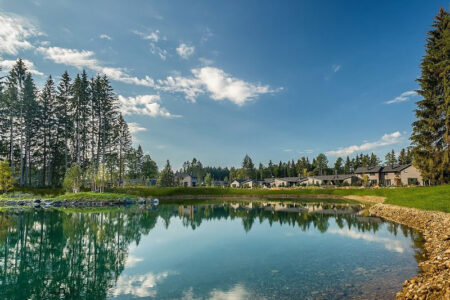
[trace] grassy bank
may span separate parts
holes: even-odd
[[[98,193],[84,192],[76,194],[64,194],[63,190],[41,189],[21,189],[14,192],[27,193],[31,195],[35,195],[43,199],[63,200],[72,201],[104,201],[119,200],[129,196],[134,200],[138,197],[154,197],[167,198],[171,197],[175,198],[185,196],[185,197],[192,196],[192,198],[209,196],[212,197],[230,196],[239,197],[281,197],[286,196],[302,198],[303,197],[320,197],[324,200],[328,194],[334,198],[342,196],[348,196],[352,195],[361,196],[379,196],[387,198],[384,203],[420,209],[441,211],[450,213],[450,185],[442,185],[444,186],[424,187],[388,188],[366,189],[353,188],[345,189],[334,189],[312,188],[271,190],[267,189],[244,189],[222,188],[208,188],[204,187],[188,188],[177,187],[171,188],[143,187],[124,187],[107,190],[107,193]],[[10,198],[3,195],[0,200],[23,200],[19,198]],[[179,201],[186,201],[180,198]]]
[[[354,188],[346,189],[329,189],[315,188],[293,189],[267,190],[269,189],[243,189],[221,188],[204,188],[200,187],[192,188],[181,188],[177,187],[171,188],[141,187],[125,187],[113,189],[109,192],[147,197],[151,196],[156,197],[172,197],[188,195],[193,196],[202,196],[206,195],[215,196],[248,196],[285,195],[306,196],[323,195],[346,196],[352,195],[363,196],[381,196],[387,199],[385,203],[421,209],[450,212],[450,185],[442,185],[444,186],[422,187],[388,188],[366,189],[358,189]]]

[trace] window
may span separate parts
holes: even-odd
[[[419,183],[417,178],[408,178],[408,185],[418,185]]]

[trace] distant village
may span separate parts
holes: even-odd
[[[214,180],[212,185],[219,187],[246,188],[284,188],[295,187],[318,186],[388,186],[420,186],[427,185],[423,179],[418,169],[411,164],[402,164],[404,165],[384,166],[362,167],[357,168],[353,173],[349,174],[325,175],[320,176],[268,178],[263,180],[247,179],[235,179],[230,182]],[[197,177],[193,174],[181,174],[176,174],[176,180],[179,186],[188,187],[193,187],[205,185],[204,183],[199,181]]]

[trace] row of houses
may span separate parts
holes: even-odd
[[[242,180],[236,179],[229,184],[234,188],[246,187],[244,188],[263,187],[269,188],[276,187],[310,186],[312,185],[329,185],[333,186],[342,185],[351,185],[360,184],[365,181],[372,186],[379,186],[422,185],[426,185],[419,170],[410,164],[404,164],[406,165],[386,166],[364,167],[357,168],[353,174],[325,175],[321,176],[295,177],[269,178],[262,180]]]

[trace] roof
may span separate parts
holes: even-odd
[[[376,173],[380,172],[383,167],[381,166],[373,166],[371,167],[358,167],[354,172],[355,174],[372,173]]]
[[[357,174],[372,173],[376,173],[383,172],[381,173],[399,172],[411,166],[411,164],[402,164],[404,165],[385,166],[365,167],[360,167],[356,169],[354,173]]]
[[[396,172],[400,172],[405,169],[411,166],[411,164],[403,164],[405,165],[401,165],[387,166],[383,167],[382,171],[383,173]]]
[[[344,180],[356,176],[353,174],[341,174],[337,175],[330,175],[314,176],[309,177],[312,178],[320,180]]]
[[[192,174],[181,173],[176,176],[180,177],[184,177],[182,178],[190,176],[192,179],[197,179],[197,176],[193,174]]]
[[[242,183],[248,180],[240,179],[235,179],[231,182],[237,181],[238,183]]]
[[[281,178],[275,178],[275,179],[287,182],[298,182],[302,181],[301,178],[297,177],[285,177]]]

